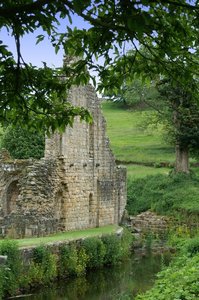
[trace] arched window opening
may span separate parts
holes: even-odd
[[[15,211],[16,211],[16,202],[19,195],[19,191],[18,182],[16,179],[15,181],[11,182],[7,190],[7,198],[6,196],[7,200],[6,202],[7,210],[7,214],[9,214]]]

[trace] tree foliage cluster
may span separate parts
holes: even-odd
[[[2,137],[1,146],[3,148],[7,149],[10,154],[12,158],[19,159],[35,158],[38,159],[45,156],[44,155],[45,137],[44,131],[40,131],[30,130],[16,126],[18,127],[9,126],[5,131]]]
[[[159,83],[158,90],[160,98],[164,101],[165,105],[165,119],[167,120],[167,124],[169,124],[168,129],[169,136],[173,143],[179,145],[180,149],[183,149],[192,152],[192,155],[198,155],[199,139],[199,122],[198,124],[199,116],[199,108],[198,104],[199,96],[191,92],[191,86],[189,90],[185,89],[182,85],[173,86],[171,80],[166,80],[166,79]]]
[[[87,83],[89,79],[86,67],[98,73],[101,80],[98,89],[108,88],[119,90],[124,78],[126,78],[131,74],[142,72],[143,66],[147,75],[156,74],[166,74],[176,81],[180,80],[185,85],[193,79],[193,75],[198,72],[198,63],[196,59],[198,52],[199,11],[198,0],[189,1],[183,0],[158,1],[108,0],[88,0],[84,1],[72,0],[2,0],[0,6],[0,29],[6,28],[15,40],[17,55],[17,59],[2,40],[0,46],[0,89],[1,107],[0,122],[8,122],[54,130],[58,127],[61,131],[65,125],[71,124],[75,116],[79,114],[82,119],[91,120],[88,112],[82,108],[72,107],[66,100],[66,91],[73,84]],[[44,64],[43,68],[38,68],[24,61],[21,50],[22,36],[34,32],[40,27],[44,32],[37,37],[36,42],[41,42],[47,34],[57,53],[62,47],[67,55],[78,56],[81,58],[69,66],[54,70]],[[59,20],[67,20],[71,23],[75,13],[89,24],[89,29],[76,28],[72,29],[72,25],[67,25],[64,31],[59,31]],[[144,46],[149,54],[143,56],[140,50],[140,46]],[[127,55],[127,49],[134,48],[132,55]],[[103,63],[96,61],[99,57],[103,59]]]

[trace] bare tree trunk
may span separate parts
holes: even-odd
[[[184,148],[179,146],[181,145],[177,144],[176,145],[176,156],[175,169],[176,173],[184,173],[189,174],[190,170],[189,169],[189,152],[188,147]]]

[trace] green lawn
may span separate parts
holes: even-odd
[[[133,179],[142,178],[148,175],[166,174],[170,174],[168,173],[172,170],[169,168],[159,168],[143,166],[142,165],[130,164],[131,165],[126,165],[127,169],[128,179]]]
[[[174,162],[174,148],[164,142],[161,130],[156,129],[150,130],[143,129],[144,122],[147,117],[146,113],[139,111],[134,111],[126,110],[122,108],[117,103],[109,102],[104,102],[102,106],[103,111],[105,118],[107,122],[107,133],[110,139],[111,147],[117,159],[121,161],[128,162],[143,162],[141,163],[153,162],[157,163],[162,162],[167,162],[171,163]],[[147,114],[151,114],[148,111]]]
[[[103,227],[95,228],[91,228],[83,230],[66,232],[54,234],[49,236],[36,238],[28,238],[20,239],[16,240],[20,248],[25,247],[37,246],[38,245],[50,243],[54,243],[60,241],[68,241],[83,238],[91,237],[96,236],[100,236],[104,234],[110,234],[116,232],[116,231],[119,227],[116,225],[108,225]],[[1,239],[0,244],[2,240]]]

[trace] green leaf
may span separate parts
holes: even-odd
[[[36,45],[42,41],[44,40],[45,36],[41,34],[42,35],[39,35],[35,38],[37,38]]]

